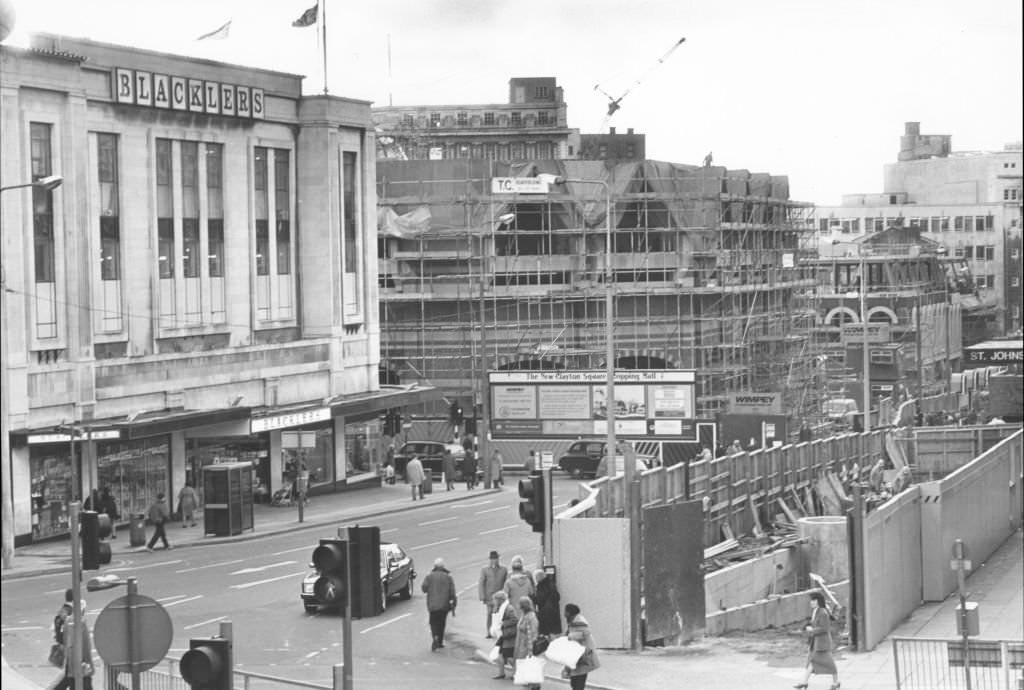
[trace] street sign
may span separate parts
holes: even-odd
[[[549,191],[549,183],[542,178],[530,177],[496,177],[491,179],[492,184],[491,187],[492,194],[547,194]]]
[[[151,668],[162,661],[170,647],[173,635],[173,624],[165,608],[157,601],[147,596],[136,594],[128,594],[112,601],[101,611],[94,625],[93,633],[96,649],[106,665],[117,670],[142,672]]]

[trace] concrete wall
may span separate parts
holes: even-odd
[[[901,621],[922,603],[922,562],[920,558],[922,541],[922,520],[919,488],[914,485],[864,517],[864,547],[863,551],[864,601],[860,607],[864,625],[864,637],[860,647],[863,651],[872,649]]]
[[[705,632],[707,636],[720,636],[732,631],[753,631],[780,627],[806,621],[809,616],[809,596],[811,589],[798,592],[771,597],[713,613],[707,616]],[[843,606],[848,609],[849,593],[849,580],[831,584],[829,588]]]
[[[915,450],[915,471],[918,476],[926,476],[930,479],[940,478],[953,472],[967,464],[1004,439],[1014,434],[1020,429],[1020,425],[979,425],[967,427],[925,427],[913,429],[913,446]]]
[[[1022,523],[1022,450],[1024,446],[1024,431],[1018,430],[1013,436],[1001,442],[970,463],[941,480],[921,484],[923,598],[927,601],[941,601],[956,588],[956,573],[949,567],[954,541],[959,538],[966,545],[969,558],[977,569]]]
[[[798,590],[798,579],[801,575],[801,559],[798,549],[785,549],[761,557],[738,563],[705,575],[705,605],[709,619],[716,613],[744,606],[767,597]]]

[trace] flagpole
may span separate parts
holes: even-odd
[[[327,0],[320,0],[321,4],[321,19],[323,35],[322,38],[323,64],[323,91],[324,95],[328,95],[327,74],[327,36],[326,13],[326,8]]]

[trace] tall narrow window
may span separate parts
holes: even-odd
[[[113,134],[99,133],[97,137],[98,163],[98,175],[100,194],[100,276],[103,281],[114,281],[120,279],[120,252],[118,166],[117,149],[118,143],[117,136]]]
[[[182,141],[180,145],[181,170],[182,208],[182,273],[184,278],[197,278],[200,274],[199,200],[198,189],[198,142]]]
[[[275,149],[274,154],[274,171],[276,230],[276,270],[278,275],[285,275],[290,274],[291,260],[290,203],[289,150]]]
[[[173,208],[172,141],[167,139],[157,139],[156,144],[157,202],[158,258],[159,277],[165,279],[174,279],[174,260],[175,254]]]
[[[269,238],[268,215],[268,149],[264,147],[255,147],[254,174],[255,206],[256,275],[269,275]]]
[[[210,277],[219,278],[224,276],[224,224],[223,201],[223,144],[205,144],[206,158],[207,214],[207,247],[208,269]]]
[[[356,154],[352,152],[343,152],[343,227],[344,249],[344,272],[349,273],[356,273],[358,265],[357,246],[356,205]]]
[[[52,191],[37,187],[32,187],[34,251],[34,278],[36,283],[55,283],[55,245]],[[32,179],[37,180],[52,175],[51,124],[32,122],[30,127]]]

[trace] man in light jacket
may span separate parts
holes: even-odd
[[[457,603],[457,596],[453,578],[445,566],[443,559],[437,558],[434,562],[433,569],[424,579],[421,585],[421,589],[426,595],[426,600],[432,637],[431,652],[444,647],[444,636],[448,612],[454,613]]]
[[[406,481],[410,484],[412,492],[412,499],[414,502],[418,498],[422,500],[423,496],[422,490],[422,486],[425,476],[422,464],[418,457],[414,456],[406,465]]]
[[[492,616],[494,612],[493,605],[493,595],[497,592],[503,590],[508,573],[507,569],[500,564],[498,551],[492,550],[489,555],[489,564],[481,569],[478,587],[478,597],[485,606],[487,611],[486,622],[487,638],[491,638]]]

